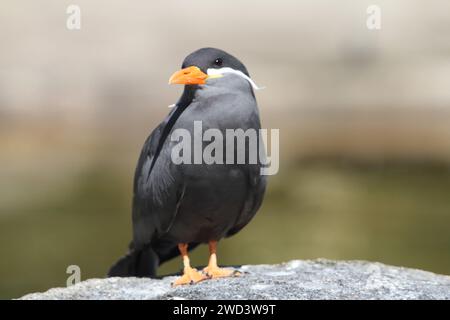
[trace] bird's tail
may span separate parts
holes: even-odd
[[[139,249],[131,248],[129,252],[123,257],[118,260],[110,269],[108,273],[108,277],[155,277],[157,268],[159,265],[159,258],[155,251],[149,246],[146,246]]]

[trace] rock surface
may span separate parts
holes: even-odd
[[[177,277],[171,276],[160,279],[118,278],[98,279],[90,279],[67,288],[55,288],[43,293],[28,294],[20,299],[450,299],[450,277],[423,271],[360,261],[333,261],[320,259],[311,261],[296,260],[278,265],[250,265],[239,267],[242,275],[238,277],[209,280],[193,285],[171,288],[171,282]]]

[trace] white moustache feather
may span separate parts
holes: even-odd
[[[229,73],[235,74],[245,79],[250,83],[254,90],[260,90],[265,88],[263,87],[259,87],[252,79],[242,72],[242,71],[227,67],[226,67],[218,69],[210,68],[207,71],[208,76],[219,76],[224,74]]]

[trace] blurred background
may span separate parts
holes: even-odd
[[[15,298],[27,293],[65,285],[67,265],[80,265],[82,279],[104,276],[112,263],[125,252],[131,236],[130,208],[134,168],[144,139],[169,111],[168,106],[178,100],[182,87],[166,85],[168,78],[180,65],[186,55],[203,46],[219,47],[239,57],[246,65],[256,83],[267,88],[257,93],[264,128],[280,128],[280,172],[271,177],[265,201],[257,216],[242,232],[219,245],[221,264],[257,264],[316,258],[368,260],[450,274],[450,2],[435,0],[425,3],[419,0],[335,1],[331,0],[285,1],[109,1],[91,0],[51,1],[4,0],[0,4],[0,298]],[[81,30],[70,31],[66,27],[66,8],[71,3],[81,7]],[[381,30],[368,30],[366,9],[372,3],[381,7]],[[206,264],[207,248],[199,247],[190,260],[197,265]],[[160,268],[161,274],[180,271],[180,261],[176,259]]]

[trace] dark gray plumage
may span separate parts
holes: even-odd
[[[265,176],[260,175],[260,164],[174,164],[171,160],[171,148],[176,142],[171,141],[170,134],[178,128],[188,129],[193,137],[194,121],[202,121],[203,129],[216,128],[220,130],[225,138],[225,129],[261,129],[259,113],[252,87],[246,79],[234,74],[226,74],[220,78],[207,80],[205,85],[186,85],[182,96],[174,108],[163,122],[155,129],[144,144],[137,166],[135,174],[132,218],[133,222],[133,237],[128,254],[117,262],[110,270],[109,276],[155,276],[157,267],[165,261],[179,254],[177,244],[188,243],[190,249],[201,243],[217,240],[233,235],[243,228],[253,217],[261,204],[266,186]],[[196,66],[206,73],[208,68],[216,68],[229,67],[248,75],[248,71],[240,61],[221,50],[204,47],[188,56],[183,63],[183,67]]]

